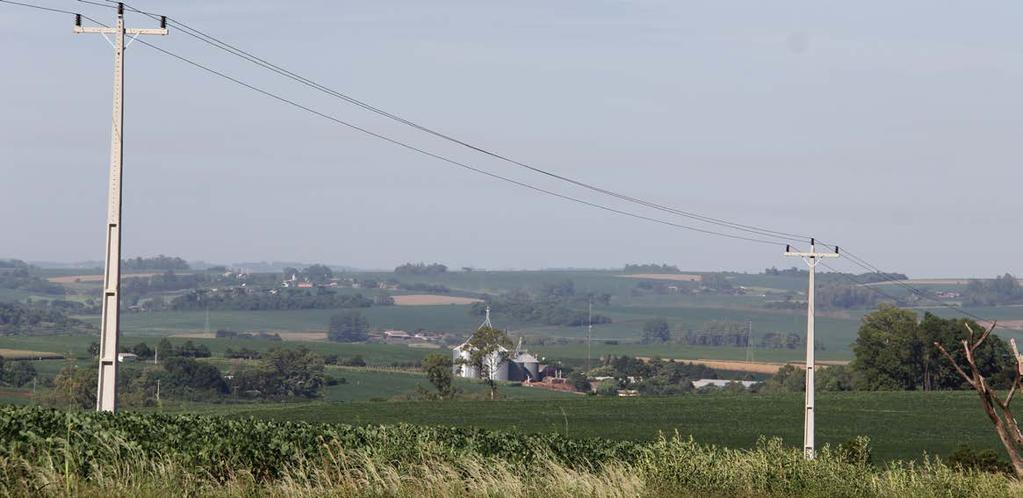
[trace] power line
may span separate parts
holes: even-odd
[[[74,15],[79,15],[79,13],[74,12],[65,10],[46,7],[38,5],[30,4],[9,0],[0,0],[0,2],[5,3],[16,5],[24,7],[36,9],[44,11]]]
[[[584,188],[630,202],[715,225],[758,235],[785,240],[795,240],[790,238],[809,238],[796,234],[776,231],[752,225],[744,225],[673,208],[612,191],[538,168],[526,164],[468,143],[405,119],[324,86],[271,63],[178,21],[168,18],[169,22],[181,29],[186,34],[284,76],[368,110],[444,139],[472,149],[493,157]],[[778,242],[716,231],[668,221],[614,208],[549,190],[483,170],[369,130],[303,105],[151,44],[142,40],[137,40],[146,46],[198,68],[279,101],[368,135],[453,165],[528,189],[609,212],[696,232],[747,241],[773,245]],[[931,297],[924,292],[900,280],[890,277],[874,265],[844,249],[843,253],[857,266],[880,275],[883,280],[897,285],[922,298],[936,302],[972,318],[984,320],[980,317]],[[41,10],[69,14],[78,13],[8,0],[0,0],[2,2]],[[126,5],[129,10],[157,19],[154,14]],[[111,8],[117,7],[88,0],[76,0],[83,3]],[[833,244],[819,241],[822,246],[837,247]],[[91,18],[83,16],[93,22],[105,26]]]
[[[175,19],[168,17],[168,21],[184,33],[205,43],[313,89],[340,99],[369,111],[431,135],[491,157],[570,184],[621,200],[713,225],[757,235],[786,241],[805,240],[808,236],[777,231],[753,225],[742,224],[683,210],[621,193],[546,170],[542,169],[417,123],[328,87],[266,60]],[[129,10],[157,19],[156,14],[144,11],[125,4]],[[89,4],[103,5],[87,0],[77,0]]]
[[[136,41],[157,51],[256,92],[307,112],[381,140],[464,169],[541,193],[609,212],[677,228],[713,235],[752,242],[774,245],[779,244],[773,241],[720,232],[681,224],[611,207],[550,190],[484,170],[381,134],[340,119],[332,115],[324,113],[246,82],[222,72],[140,39]],[[63,13],[76,14],[69,11]]]

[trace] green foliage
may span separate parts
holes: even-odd
[[[655,318],[646,321],[643,326],[642,342],[646,344],[667,342],[671,340],[671,333],[670,328],[667,322],[664,318]]]
[[[987,306],[1007,304],[1015,304],[1023,302],[1023,289],[1016,277],[1011,274],[1007,273],[991,280],[971,280],[962,293],[965,304],[973,306]]]
[[[571,385],[576,392],[583,392],[587,393],[591,392],[591,385],[584,373],[576,371],[569,374],[567,379],[569,384]]]
[[[74,361],[69,359],[66,364],[53,379],[53,387],[50,391],[47,400],[52,405],[63,407],[74,407],[86,409],[94,408],[96,403],[98,376],[97,370],[93,368],[78,368]]]
[[[7,289],[18,290],[30,293],[44,294],[57,296],[65,294],[65,290],[61,285],[50,282],[33,274],[38,268],[19,260],[0,260],[0,289]]]
[[[494,315],[504,315],[521,322],[575,327],[588,325],[591,319],[586,308],[590,296],[579,296],[569,299],[575,293],[563,294],[567,291],[563,281],[561,284],[555,283],[540,291],[548,294],[535,297],[523,292],[514,292],[488,298],[486,303],[480,302],[472,304],[470,313],[482,317],[488,305]],[[595,325],[611,323],[612,319],[604,315],[594,313],[591,321]],[[595,303],[605,298],[595,297]],[[611,299],[607,295],[605,301]]]
[[[437,395],[442,399],[449,399],[454,397],[455,393],[455,389],[453,386],[453,362],[448,356],[434,353],[427,356],[422,362],[422,366],[426,373],[429,381],[437,391]]]
[[[658,273],[664,273],[677,274],[681,272],[677,266],[664,264],[626,264],[623,271],[627,274]]]
[[[345,311],[345,312],[333,315],[330,319],[328,333],[328,337],[331,341],[342,342],[359,342],[368,340],[369,324],[362,314],[355,310]]]
[[[225,394],[229,391],[228,387],[219,370],[214,366],[191,358],[177,357],[168,359],[162,362],[163,375],[156,375],[161,381],[161,387],[166,394],[175,390],[204,391],[215,393]]]
[[[129,258],[121,261],[122,270],[127,272],[134,271],[159,270],[189,270],[190,268],[186,261],[179,257],[170,257],[162,255],[144,258],[143,257]]]
[[[333,271],[327,266],[320,264],[313,264],[303,269],[300,274],[301,278],[308,282],[319,285],[327,283],[333,278]]]
[[[726,347],[747,347],[749,339],[749,328],[747,323],[727,320],[714,320],[707,323],[698,331],[691,330],[681,335],[680,342],[685,344],[703,346]]]
[[[394,273],[402,274],[423,275],[436,275],[446,273],[448,269],[445,265],[438,263],[426,264],[421,262],[415,264],[411,263],[407,263],[399,266],[394,269]]]
[[[717,373],[711,368],[693,363],[674,361],[662,361],[656,358],[648,362],[629,356],[614,356],[610,355],[603,358],[600,366],[592,372],[596,376],[610,376],[616,379],[616,385],[639,391],[642,395],[651,395],[662,396],[683,394],[692,391],[692,381],[703,378],[718,378]]]
[[[855,359],[852,365],[857,377],[857,388],[872,390],[958,389],[963,387],[964,381],[954,372],[953,368],[933,344],[937,342],[943,345],[959,363],[964,363],[964,358],[959,341],[967,336],[967,323],[979,334],[984,328],[972,321],[945,319],[927,313],[919,323],[914,312],[889,306],[884,306],[864,317],[854,348]],[[1008,347],[1002,339],[993,334],[975,351],[975,358],[982,373],[990,378],[993,385],[1004,385],[1008,382],[1011,363]]]
[[[853,369],[846,365],[829,365],[827,366],[819,366],[815,373],[815,385],[818,390],[825,391],[851,391],[855,389],[855,379]]]
[[[53,335],[62,334],[66,335],[92,333],[97,329],[90,324],[67,316],[65,312],[55,309],[41,307],[10,302],[0,302],[0,336],[15,335]]]
[[[194,290],[172,300],[170,308],[176,311],[199,310],[240,310],[255,311],[278,310],[331,309],[348,308],[366,308],[374,305],[374,300],[359,294],[347,294],[329,288],[319,287],[311,289],[285,288],[273,289],[250,289],[246,287],[235,287],[216,290],[200,289]]]
[[[495,399],[497,391],[496,381],[493,377],[493,370],[507,360],[507,350],[512,347],[512,341],[504,331],[490,327],[481,327],[475,331],[466,343],[469,353],[468,365],[476,370],[481,378],[488,386],[490,390],[490,399]]]
[[[282,339],[278,333],[256,332],[237,332],[225,329],[218,329],[215,334],[215,338],[230,339],[255,340],[264,340],[280,342]]]
[[[1012,466],[1006,461],[1000,457],[998,453],[988,448],[982,449],[972,448],[963,444],[953,452],[943,459],[946,464],[954,468],[960,468],[966,470],[975,470],[983,472],[998,473],[1009,475],[1013,474]]]
[[[274,347],[262,357],[260,365],[257,369],[245,369],[236,373],[233,383],[235,391],[243,394],[248,393],[265,399],[308,398],[320,397],[320,391],[326,382],[323,357],[314,353],[303,347],[292,349]]]
[[[32,381],[37,375],[36,369],[29,361],[12,361],[8,362],[0,355],[0,384],[21,387]]]
[[[790,364],[787,364],[782,367],[770,378],[765,382],[759,385],[758,391],[765,393],[792,392],[801,392],[805,391],[806,378],[805,371]]]

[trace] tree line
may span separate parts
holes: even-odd
[[[9,302],[0,302],[0,336],[9,335],[36,335],[79,334],[92,333],[96,331],[96,327],[86,322],[68,316],[64,311],[54,308]]]
[[[249,290],[240,287],[220,290],[197,289],[175,298],[171,301],[169,308],[173,310],[287,310],[312,309],[364,308],[376,305],[393,305],[393,298],[383,295],[372,298],[366,297],[361,294],[349,294],[326,288],[300,289]]]

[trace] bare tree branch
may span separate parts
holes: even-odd
[[[990,328],[986,329],[979,339],[973,344],[972,349],[974,350],[978,347],[988,338],[995,328],[997,324],[997,321],[993,321]]]
[[[935,341],[934,344],[938,349],[949,361],[964,380],[966,380],[975,390],[977,387],[971,376],[967,375],[958,364],[955,360],[946,350],[941,344]]]

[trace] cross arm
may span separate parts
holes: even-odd
[[[830,258],[839,257],[839,253],[823,252],[798,252],[788,251],[783,254],[789,256],[807,257],[814,258]]]

